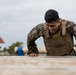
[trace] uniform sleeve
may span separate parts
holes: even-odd
[[[73,34],[76,40],[76,24],[74,24],[73,33]]]
[[[74,22],[68,21],[67,24],[67,30],[69,34],[70,32],[71,37],[73,37],[73,35],[76,39],[76,24]]]
[[[32,29],[29,33],[27,37],[27,42],[28,54],[35,53],[39,54],[37,53],[39,53],[37,46],[35,42],[39,37],[44,35],[44,29],[43,24],[40,24],[38,25]]]

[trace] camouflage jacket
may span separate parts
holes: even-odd
[[[40,36],[44,37],[44,23],[40,23],[42,24],[39,24],[30,31],[27,37],[27,42],[28,54],[33,53],[37,53],[38,55],[39,52],[36,45],[35,41],[40,37],[42,37]],[[76,24],[75,23],[71,21],[67,21],[66,25],[66,29],[72,39],[73,42],[73,35],[76,39]]]

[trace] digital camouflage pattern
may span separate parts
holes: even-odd
[[[44,23],[40,23],[42,24],[39,24],[30,31],[27,37],[27,44],[28,50],[28,54],[33,53],[37,53],[38,55],[39,52],[36,45],[35,41],[40,37],[42,36],[44,38],[45,37],[44,32],[45,31],[44,27]],[[71,21],[67,21],[66,26],[66,30],[70,36],[73,42],[73,35],[76,39],[76,24],[75,23]],[[64,21],[66,20],[61,20]]]

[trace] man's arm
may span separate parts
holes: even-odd
[[[67,30],[71,37],[73,38],[73,35],[76,39],[76,24],[74,22],[68,21],[67,22]]]
[[[43,36],[44,32],[44,29],[43,24],[40,24],[38,25],[32,29],[29,33],[27,37],[27,42],[28,54],[39,54],[39,51],[38,50],[35,42],[37,39],[38,38],[41,36]]]
[[[74,24],[73,33],[73,34],[76,40],[76,24]]]

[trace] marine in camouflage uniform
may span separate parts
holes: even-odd
[[[27,41],[28,53],[29,54],[33,53],[38,54],[39,52],[36,45],[35,41],[40,37],[42,36],[44,40],[45,47],[47,51],[47,55],[50,56],[75,56],[76,54],[75,50],[73,48],[74,41],[73,40],[73,35],[76,39],[76,24],[74,22],[61,19],[60,18],[61,22],[58,30],[55,34],[50,34],[49,31],[48,27],[46,23],[43,23],[39,24],[30,31],[27,37]]]

